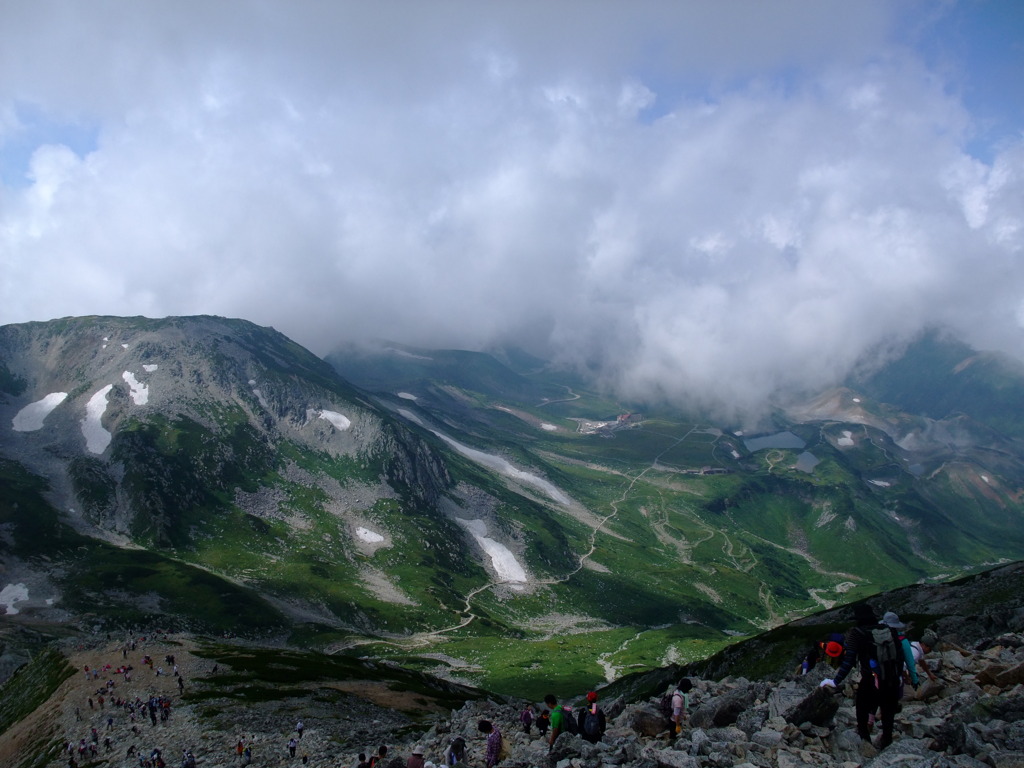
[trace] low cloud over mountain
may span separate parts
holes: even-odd
[[[623,6],[445,3],[389,15],[363,4],[265,4],[244,11],[182,2],[166,8],[46,3],[4,12],[0,50],[0,323],[87,314],[221,314],[273,325],[323,355],[343,341],[373,335],[426,346],[474,348],[511,341],[588,369],[623,396],[693,402],[748,416],[783,391],[818,388],[842,377],[865,353],[933,326],[949,326],[979,348],[1018,349],[1021,341],[1024,147],[1017,113],[980,98],[993,72],[976,68],[972,50],[1007,56],[993,20],[955,7],[926,14],[881,3],[700,6],[648,2]],[[968,42],[951,35],[954,27],[973,30]]]

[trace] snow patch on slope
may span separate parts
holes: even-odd
[[[102,426],[101,419],[107,407],[107,398],[113,386],[108,384],[92,396],[86,406],[86,416],[81,422],[81,429],[86,441],[87,450],[96,454],[102,454],[109,445],[112,439],[111,433]]]
[[[66,392],[49,393],[42,399],[25,406],[12,418],[12,426],[15,431],[35,431],[41,429],[47,416],[61,403],[68,397]]]
[[[513,589],[522,590],[521,584],[527,581],[526,571],[507,547],[494,539],[487,537],[487,525],[483,520],[477,519],[470,520],[456,518],[458,522],[469,532],[480,545],[491,560],[492,566],[500,581],[511,583]]]

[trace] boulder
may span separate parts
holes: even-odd
[[[639,707],[628,713],[628,719],[629,727],[636,733],[642,736],[653,737],[669,729],[671,724],[660,711],[652,707]]]
[[[754,686],[736,688],[701,705],[691,714],[690,723],[693,727],[721,727],[735,724],[741,714],[753,705],[757,697]]]
[[[978,672],[975,677],[975,681],[979,686],[984,686],[996,684],[996,680],[1001,674],[1005,673],[1007,669],[1004,665],[996,663],[992,663],[987,665]]]
[[[797,725],[807,722],[820,726],[826,725],[832,721],[839,707],[839,700],[829,689],[817,688],[797,702],[787,711],[783,713],[784,720]]]
[[[747,710],[740,714],[736,722],[736,726],[749,736],[765,728],[770,716],[770,708],[768,703],[764,703]]]
[[[700,759],[680,751],[668,749],[649,749],[644,752],[644,757],[652,761],[659,768],[702,768],[703,763]]]
[[[751,742],[754,744],[767,749],[779,747],[783,741],[781,732],[769,729],[764,729],[753,734],[750,738]]]
[[[987,760],[992,768],[1024,768],[1024,752],[1018,751],[1009,751],[995,750],[987,754]]]
[[[1020,663],[1006,670],[995,676],[994,684],[1002,689],[1007,689],[1019,684],[1024,683],[1024,663]]]

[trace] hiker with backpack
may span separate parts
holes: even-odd
[[[416,745],[412,750],[410,757],[407,759],[406,768],[425,768],[424,750],[422,746]]]
[[[464,737],[458,736],[452,740],[446,755],[446,765],[453,766],[460,763],[466,764],[466,743]]]
[[[876,710],[880,710],[882,731],[877,747],[882,750],[892,742],[894,724],[905,661],[897,630],[879,622],[870,606],[859,604],[853,607],[856,625],[846,632],[843,660],[834,678],[822,680],[821,687],[838,688],[857,664],[862,675],[855,694],[855,705],[858,734],[862,740],[870,741],[870,718]]]
[[[930,681],[935,682],[937,677],[925,661],[924,657],[935,647],[938,641],[936,633],[932,630],[928,629],[923,634],[919,641],[911,641],[910,646],[914,661],[913,667],[920,667],[925,673]]]
[[[587,706],[579,711],[577,723],[578,734],[585,740],[595,744],[601,740],[606,729],[606,718],[604,713],[597,703],[598,695],[592,691],[586,694]]]
[[[845,649],[844,650],[845,637],[843,633],[835,632],[829,634],[820,642],[821,651],[835,670],[838,667],[844,655]]]
[[[371,768],[375,768],[378,766],[383,766],[387,760],[388,746],[383,744],[379,746],[377,754],[371,757],[370,762]]]
[[[507,753],[500,730],[490,721],[486,720],[480,720],[478,724],[478,730],[487,735],[486,744],[486,753],[485,760],[486,768],[493,768],[506,757]]]
[[[689,693],[692,689],[692,682],[687,678],[683,678],[679,683],[676,689],[671,696],[671,720],[674,725],[673,729],[675,734],[679,734],[688,715],[689,705]]]
[[[520,721],[523,726],[524,732],[526,735],[530,735],[531,728],[534,721],[534,715],[533,704],[527,703],[520,715]]]
[[[542,737],[546,737],[550,724],[550,710],[544,709],[537,717],[536,722],[539,733]]]
[[[809,650],[801,662],[800,666],[796,669],[796,674],[800,676],[805,675],[812,671],[818,663],[821,652],[821,643],[816,643]]]
[[[905,670],[900,685],[900,698],[903,699],[904,689],[904,683],[908,677],[915,692],[919,685],[919,680],[915,666],[915,662],[912,647],[905,633],[909,625],[901,622],[896,612],[888,611],[883,615],[881,623],[897,631],[900,641],[900,649],[903,655]]]
[[[556,697],[552,694],[547,694],[544,699],[545,703],[551,711],[550,718],[551,733],[548,741],[549,745],[549,752],[553,749],[555,742],[560,734],[564,731],[570,733],[577,733],[577,724],[570,707],[559,706]]]

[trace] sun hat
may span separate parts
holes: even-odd
[[[907,625],[905,623],[901,622],[899,617],[895,612],[889,611],[884,614],[880,623],[884,624],[894,629],[905,629]]]

